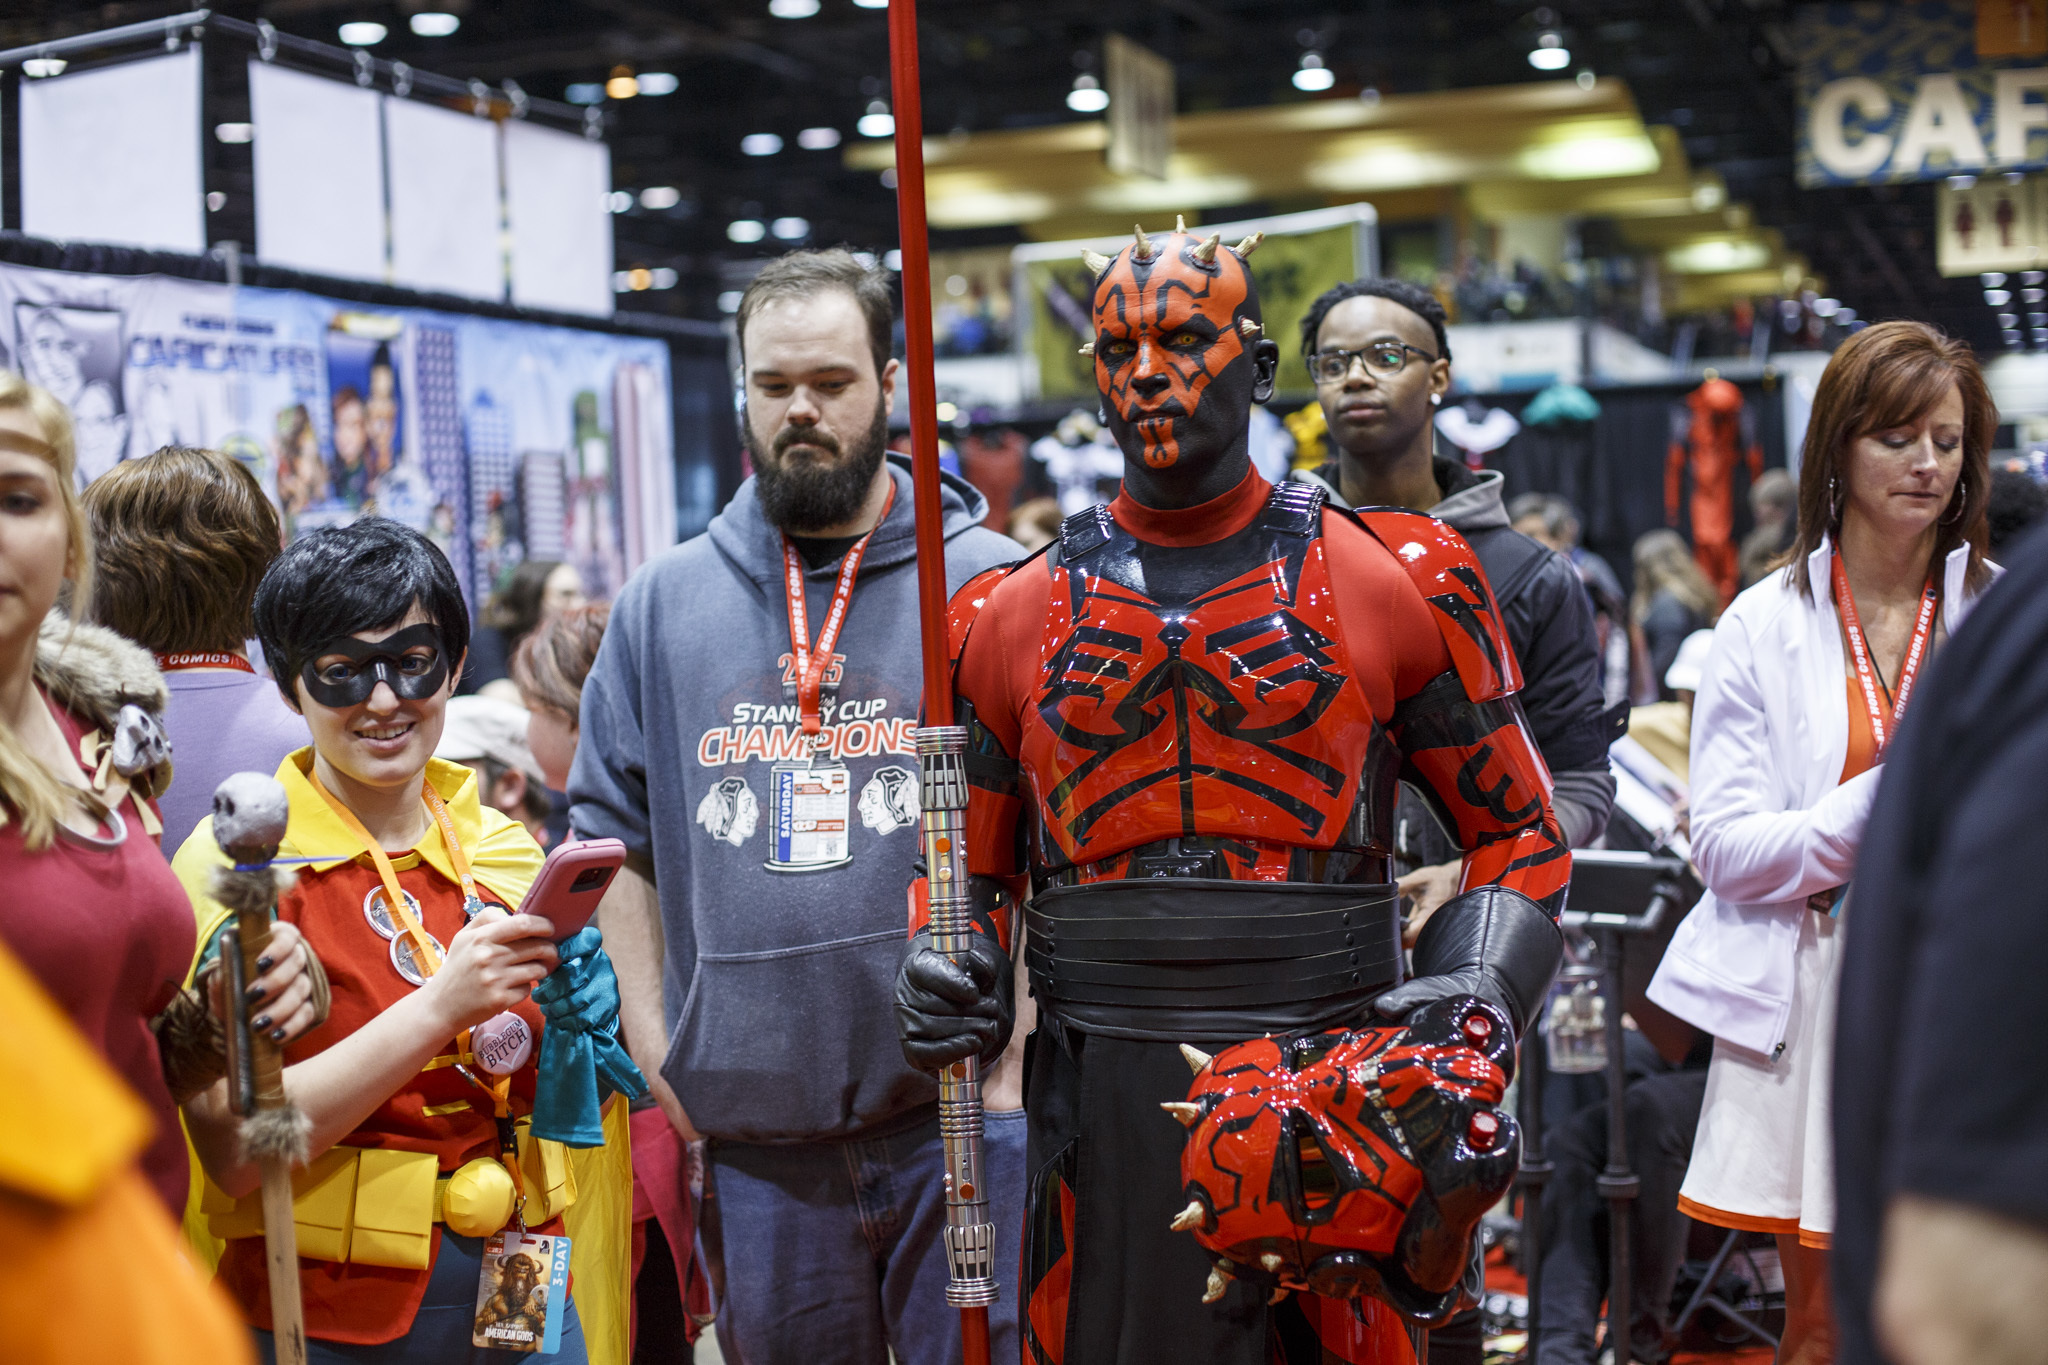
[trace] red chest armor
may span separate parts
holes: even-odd
[[[1397,758],[1346,658],[1321,540],[1321,490],[1283,482],[1250,525],[1221,542],[1188,548],[1141,542],[1099,507],[1068,520],[1062,534],[1040,648],[1039,681],[1023,721],[1021,769],[1037,806],[1040,866],[1078,865],[1068,878],[1086,881],[1134,874],[1125,856],[1153,845],[1150,856],[1207,860],[1206,874],[1265,880],[1326,880],[1317,870],[1305,871],[1296,850],[1383,849],[1368,812],[1389,810]]]

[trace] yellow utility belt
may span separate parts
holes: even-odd
[[[300,1257],[417,1270],[430,1266],[433,1224],[440,1221],[459,1234],[480,1237],[500,1230],[512,1221],[517,1197],[511,1177],[497,1158],[475,1159],[444,1178],[434,1153],[336,1146],[293,1174],[294,1211]],[[522,1216],[529,1226],[558,1217],[577,1197],[567,1150],[556,1141],[532,1139],[527,1119],[518,1121],[518,1160],[527,1200]],[[211,1232],[222,1240],[263,1235],[260,1190],[233,1201],[208,1180],[202,1202]]]

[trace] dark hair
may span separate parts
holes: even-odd
[[[2048,491],[2028,473],[2020,470],[1998,468],[1991,471],[1988,504],[1988,551],[1996,557],[2018,535],[2048,514]]]
[[[1382,277],[1372,277],[1341,283],[1327,290],[1312,303],[1301,324],[1303,355],[1313,354],[1317,348],[1320,327],[1331,309],[1345,300],[1358,297],[1384,298],[1413,312],[1430,325],[1436,342],[1438,360],[1448,361],[1452,358],[1446,331],[1447,314],[1442,303],[1428,290],[1404,280]]]
[[[454,573],[443,552],[421,533],[385,517],[364,517],[346,526],[323,528],[287,546],[264,576],[255,594],[254,621],[267,665],[283,693],[295,708],[300,704],[295,685],[301,666],[323,645],[335,638],[397,625],[417,603],[441,633],[451,671],[457,668],[470,640],[470,617]]]
[[[829,289],[839,289],[851,294],[865,317],[878,378],[891,356],[894,313],[894,288],[887,273],[863,263],[842,246],[823,250],[793,251],[771,261],[746,286],[735,319],[743,352],[747,324],[762,306],[778,299],[807,297]]]
[[[1983,564],[1989,494],[1989,452],[1998,424],[1998,413],[1971,348],[1928,325],[1909,321],[1888,321],[1857,331],[1834,352],[1818,383],[1811,408],[1801,462],[1796,539],[1785,557],[1800,595],[1813,599],[1806,562],[1824,537],[1839,537],[1841,478],[1851,444],[1860,437],[1916,421],[1939,401],[1950,382],[1956,386],[1964,408],[1963,455],[1958,494],[1937,524],[1933,564],[1938,573],[1950,552],[1967,543],[1970,548],[1965,584],[1973,591],[1982,589],[1990,574]]]
[[[1511,525],[1529,517],[1539,518],[1547,534],[1561,540],[1573,538],[1566,533],[1579,531],[1579,516],[1571,503],[1560,495],[1542,492],[1530,492],[1519,495],[1508,503],[1506,508]]]
[[[502,632],[508,652],[529,634],[540,621],[547,580],[562,565],[562,561],[544,560],[525,560],[516,566],[492,595],[483,611],[485,623]]]
[[[83,497],[92,528],[97,579],[102,589],[93,602],[93,619],[155,652],[239,650],[253,632],[252,602],[260,579],[280,551],[280,520],[255,476],[237,459],[212,450],[167,445],[144,458],[122,462],[90,484]]]
[[[520,644],[511,657],[508,672],[528,703],[547,706],[568,716],[573,721],[579,717],[581,692],[597,654],[612,609],[608,603],[596,603],[559,613],[541,622]]]

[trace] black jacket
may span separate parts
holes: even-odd
[[[1444,498],[1428,512],[1458,530],[1471,546],[1489,580],[1525,679],[1520,698],[1533,737],[1557,785],[1552,802],[1567,843],[1577,848],[1599,837],[1607,825],[1616,792],[1606,750],[1619,732],[1615,718],[1603,707],[1598,641],[1590,600],[1578,573],[1562,556],[1511,528],[1501,497],[1502,475],[1497,471],[1474,471],[1452,461],[1436,459],[1433,470]],[[1426,865],[1452,860],[1457,848],[1432,820],[1415,820],[1405,800],[1400,824],[1403,862]],[[1326,487],[1336,505],[1347,506],[1338,490],[1338,468],[1332,463],[1313,473],[1298,470],[1292,477]]]

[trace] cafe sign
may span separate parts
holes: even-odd
[[[1807,187],[1909,182],[1976,174],[2048,168],[2048,0],[1914,0],[1910,3],[1826,3],[1797,10],[1794,38],[1799,57],[1798,181]]]

